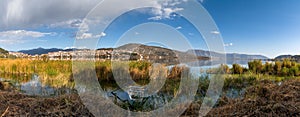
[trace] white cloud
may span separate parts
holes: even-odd
[[[98,3],[103,0],[47,0],[1,0],[0,5],[0,27],[4,27],[9,29],[14,26],[23,27],[33,26],[40,25],[47,25],[54,24],[58,22],[62,22],[67,21],[74,19],[80,19],[84,18],[89,11]]]
[[[0,32],[0,42],[6,44],[23,43],[27,40],[32,39],[44,37],[48,35],[51,36],[53,36],[57,33],[46,33],[34,31],[18,30],[9,30],[11,31],[6,31]]]
[[[220,32],[218,31],[211,31],[212,34],[220,34]]]
[[[96,39],[101,37],[105,37],[106,35],[106,33],[102,32],[100,34],[94,35],[91,33],[85,33],[81,34],[76,37],[78,39]]]
[[[0,43],[3,44],[10,44],[8,45],[19,43],[24,43],[24,40],[18,39],[0,39]]]
[[[19,30],[10,30],[12,31],[8,31],[0,32],[0,37],[29,37],[38,38],[43,37],[47,35],[51,35],[55,33],[45,33],[33,31]]]
[[[73,19],[65,21],[64,21],[51,24],[50,23],[50,27],[62,27],[73,28],[77,28],[81,26],[82,22],[82,20],[80,19]]]
[[[153,12],[155,16],[153,17],[147,18],[150,20],[156,20],[167,19],[171,19],[172,15],[171,17],[171,14],[176,12],[178,11],[185,10],[182,8],[164,8],[160,9],[157,9],[153,11]]]
[[[223,45],[226,47],[234,46],[233,45],[233,43],[228,43]]]
[[[151,12],[156,16],[149,18],[149,20],[155,20],[168,19],[172,19],[172,13],[173,13],[184,10],[184,8],[177,7],[179,6],[177,5],[184,3],[184,2],[188,2],[188,0],[165,0],[165,1],[161,3],[157,3],[160,5],[156,8],[160,8],[158,9],[156,9]]]
[[[188,33],[188,35],[193,36],[195,34],[193,33]]]
[[[175,28],[177,30],[179,30],[183,28],[180,26]]]
[[[70,46],[72,47],[67,47],[63,48],[66,50],[67,49],[86,49],[88,48],[84,46],[80,47]]]
[[[48,0],[49,1],[41,0],[1,0],[0,5],[0,27],[3,27],[2,30],[9,30],[14,28],[12,27],[27,27],[34,26],[67,27],[75,28],[78,27],[84,18],[96,5],[104,0]],[[109,18],[126,10],[132,10],[132,8],[128,8],[128,6],[150,6],[148,5],[154,6],[159,9],[151,11],[152,14],[154,14],[154,17],[148,19],[154,20],[158,20],[166,18],[170,19],[172,17],[171,14],[178,11],[183,10],[183,8],[178,8],[177,5],[188,1],[186,0],[142,0],[144,1],[136,0],[127,0],[126,2],[118,3],[122,0],[105,0],[105,2],[107,4],[101,6],[106,11],[95,11],[101,14],[100,22],[105,22],[105,19]],[[121,5],[115,5],[117,4],[123,4]]]

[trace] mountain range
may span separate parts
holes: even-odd
[[[232,59],[239,60],[246,60],[261,59],[269,59],[268,57],[261,55],[250,55],[246,54],[230,53],[226,53],[226,59],[229,60],[234,60]],[[188,50],[187,53],[194,53],[198,56],[203,56],[216,58],[220,57],[219,58],[224,56],[224,54],[219,53],[210,51],[200,50]]]
[[[27,50],[21,50],[17,52],[19,52],[31,55],[35,55],[48,54],[50,52],[66,51],[73,51],[73,49],[61,49],[55,48],[45,49],[40,47],[40,48],[33,49]]]
[[[179,54],[183,56],[186,54],[194,54],[199,57],[214,57],[212,58],[222,57],[223,55],[219,53],[210,51],[200,50],[189,50],[185,52],[178,51],[165,48],[161,47],[154,46],[150,46],[139,44],[126,44],[115,49],[121,50],[125,50],[132,51],[134,47],[144,48],[143,49],[143,51],[144,53],[152,51],[157,51],[153,53],[169,52],[172,51],[177,54]],[[269,59],[268,57],[261,55],[253,55],[243,54],[231,53],[227,53],[226,56],[227,58],[225,59],[230,60],[234,60],[232,59],[239,60],[244,60],[261,59]],[[73,51],[73,49],[66,49],[50,48],[52,49],[36,48],[38,49],[22,50],[17,52],[20,52],[31,55],[37,55],[46,54],[50,52],[67,51]],[[141,51],[138,53],[142,53]],[[106,48],[101,48],[104,49]],[[97,49],[100,50],[102,49]]]
[[[276,56],[275,60],[280,60],[289,59],[294,60],[300,62],[300,55],[281,55],[277,57]]]

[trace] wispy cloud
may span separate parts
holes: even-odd
[[[174,29],[178,30],[183,29],[181,28],[183,27],[179,26]]]
[[[233,45],[233,43],[228,43],[223,45],[226,47],[234,46]]]
[[[168,19],[172,19],[173,16],[177,16],[172,13],[176,13],[176,12],[184,10],[184,8],[177,7],[179,6],[177,5],[184,3],[184,2],[188,2],[188,0],[166,0],[163,2],[159,2],[158,1],[157,6],[156,8],[158,9],[154,9],[152,12],[153,15],[154,13],[154,17],[147,18],[149,19],[147,20],[157,20]]]
[[[105,37],[106,35],[106,33],[102,32],[100,34],[94,35],[91,33],[86,33],[80,34],[75,38],[80,39],[96,39],[101,37]]]
[[[70,20],[59,22],[55,22],[57,23],[50,24],[50,27],[62,27],[73,28],[77,28],[81,26],[82,22],[82,20],[80,19],[70,19]]]
[[[102,1],[103,0],[83,0],[85,1],[79,0],[53,0],[49,1],[39,0],[2,0],[0,3],[0,25],[9,29],[10,27],[19,26],[23,26],[27,27],[39,25],[49,25],[54,24],[58,22],[62,22],[67,21],[74,19],[82,19],[90,10],[92,8],[98,3]]]
[[[65,47],[64,49],[66,50],[67,49],[86,49],[88,48],[84,46],[82,47],[78,47],[73,46],[69,47]]]
[[[55,33],[46,33],[34,31],[18,30],[9,30],[11,31],[6,31],[0,32],[0,42],[7,44],[20,43],[24,43],[26,40],[31,39],[39,38],[44,37],[48,35],[49,36],[53,36],[57,34]]]
[[[194,33],[188,33],[188,35],[193,36],[194,36]]]
[[[218,31],[211,31],[212,34],[220,34],[220,32]]]
[[[148,20],[158,20],[167,19],[171,19],[172,15],[170,14],[177,12],[177,11],[181,11],[185,9],[182,8],[164,8],[160,9],[157,9],[152,12],[156,15],[153,17],[148,18]]]
[[[4,27],[7,29],[12,29],[12,27],[20,27],[41,26],[39,25],[46,26],[65,26],[68,24],[75,26],[81,21],[77,19],[82,19],[99,3],[104,1],[102,0],[53,0],[49,1],[39,0],[1,0],[0,5],[0,27]],[[135,6],[147,6],[151,5],[161,7],[163,3],[159,3],[158,1],[154,1],[150,0],[148,1],[142,2],[138,0],[129,0],[125,2],[122,2],[122,5],[117,5],[119,0],[105,0],[106,5],[101,7],[106,11],[95,11],[95,15],[96,16],[100,16],[96,14],[101,14],[101,19],[99,20],[104,20],[118,14],[122,13],[127,10],[135,8]],[[166,9],[164,14],[168,14],[170,9]],[[132,8],[128,8],[128,6],[132,6]],[[171,1],[173,0],[166,0]]]
[[[73,28],[79,27],[81,23],[85,23],[81,20],[89,13],[91,9],[95,7],[98,3],[103,2],[103,0],[53,0],[49,1],[39,0],[4,0],[0,2],[0,27],[5,27],[5,29],[14,29],[11,27],[22,27],[39,26],[62,27],[68,27]],[[95,16],[100,16],[96,14],[101,14],[102,17],[95,17],[95,19],[100,20],[101,23],[115,15],[123,12],[133,8],[128,8],[128,6],[136,7],[133,6],[155,6],[156,9],[152,11],[146,11],[154,15],[149,20],[171,19],[173,15],[172,13],[179,11],[184,10],[183,8],[179,8],[178,5],[182,3],[189,1],[187,0],[175,0],[153,1],[152,0],[141,2],[138,0],[129,0],[116,7],[116,0],[105,0],[106,6],[101,6],[106,12],[100,11],[94,11]],[[38,7],[36,6],[38,3]]]
[[[52,35],[55,33],[45,33],[33,31],[19,30],[10,30],[12,31],[8,31],[0,32],[0,37],[29,37],[38,38],[43,37],[47,35]]]

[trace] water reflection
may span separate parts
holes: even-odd
[[[224,95],[228,98],[236,99],[237,98],[243,98],[244,93],[245,95],[246,88],[239,89],[233,88],[229,89],[225,92],[225,94]]]
[[[110,91],[106,91],[107,93],[108,98],[117,105],[125,109],[129,109],[133,111],[151,111],[162,107],[166,104],[173,98],[171,95],[167,95],[166,93],[159,93],[149,96],[141,96],[140,93],[132,92],[128,92],[121,90],[123,89],[117,89],[119,90]],[[136,87],[130,87],[133,88],[132,91],[136,91],[135,88]]]
[[[1,81],[4,81],[9,82],[18,90],[24,94],[28,95],[37,96],[56,96],[66,94],[70,94],[75,93],[75,90],[70,88],[65,87],[55,88],[49,85],[43,85],[43,83],[41,81],[39,76],[37,75],[32,75],[32,77],[30,80],[24,81],[19,80],[23,78],[20,77],[19,79],[18,77],[14,78],[1,78]]]

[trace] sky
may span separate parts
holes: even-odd
[[[204,38],[194,25],[194,23],[189,21],[184,15],[177,13],[191,8],[182,7],[191,5],[188,0],[104,0],[53,0],[49,1],[43,0],[1,0],[0,5],[0,47],[12,51],[31,49],[40,47],[45,48],[70,48],[74,47],[75,43],[86,43],[79,46],[85,47],[89,45],[96,44],[97,48],[113,47],[127,43],[135,43],[154,44],[183,51],[190,49],[209,49]],[[222,42],[226,52],[232,53],[260,54],[272,58],[284,54],[300,55],[300,6],[300,0],[199,0],[198,3],[204,7],[211,16],[219,30],[211,30],[210,32],[223,38]],[[134,6],[153,6],[156,8],[137,8]],[[202,12],[195,10],[191,14],[195,14],[201,16]],[[204,28],[206,23],[202,23]]]

